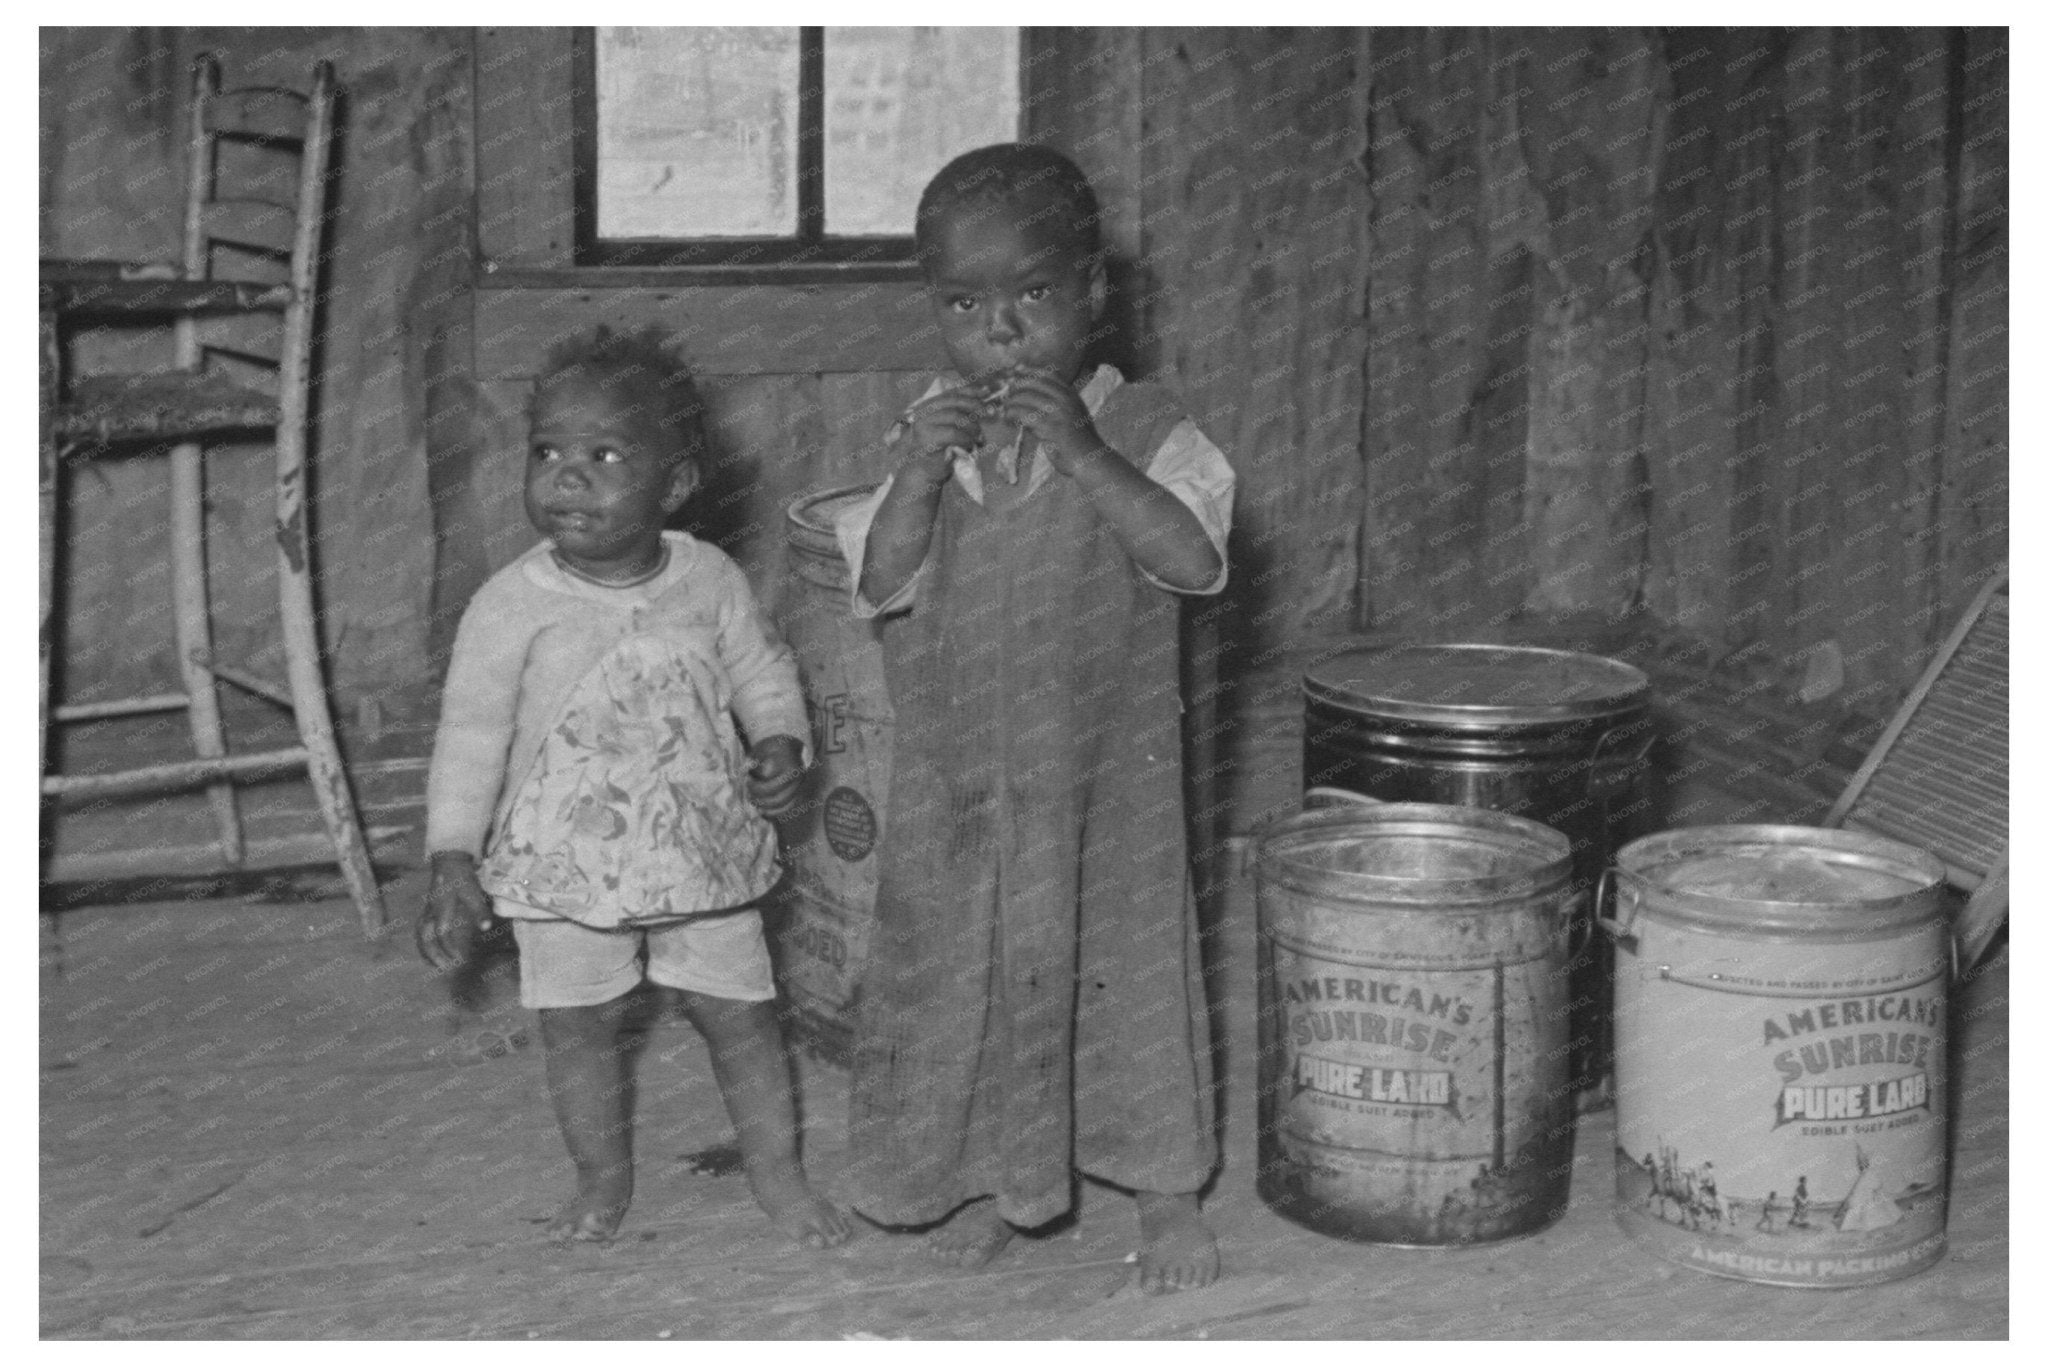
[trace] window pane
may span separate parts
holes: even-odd
[[[826,105],[825,172],[826,231],[838,235],[909,235],[918,198],[929,177],[956,154],[980,145],[1016,140],[1018,125],[1019,50],[1017,29],[992,27],[826,27],[824,41]]]
[[[600,27],[596,29],[598,132],[597,236],[611,238],[793,234],[796,228],[798,37],[795,27]]]

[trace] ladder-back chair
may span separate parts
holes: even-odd
[[[44,288],[46,400],[44,470],[44,724],[183,710],[197,758],[107,773],[44,775],[46,797],[116,796],[204,785],[212,807],[222,862],[233,868],[246,859],[234,780],[301,767],[306,771],[344,878],[368,935],[384,923],[382,901],[338,749],[321,670],[307,511],[309,409],[318,273],[335,103],[333,67],[319,62],[308,93],[263,87],[222,91],[218,64],[207,54],[195,62],[182,258],[174,269],[112,271],[104,281],[75,278]],[[146,696],[51,708],[48,673],[56,484],[63,460],[112,445],[135,443],[169,455],[170,584],[179,688]],[[215,659],[206,578],[205,441],[266,439],[274,446],[278,609],[286,678],[275,681]],[[144,374],[51,375],[57,361],[51,318],[62,315],[118,322],[168,322],[176,368]],[[223,682],[291,711],[301,740],[298,746],[230,754],[216,691]]]

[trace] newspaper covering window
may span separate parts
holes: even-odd
[[[798,28],[706,27],[600,27],[595,30],[597,109],[597,236],[603,240],[791,236],[799,231],[801,39]],[[1019,32],[1016,28],[829,27],[823,30],[822,169],[825,234],[833,236],[908,236],[919,190],[944,161],[972,147],[1017,138],[1019,99]]]

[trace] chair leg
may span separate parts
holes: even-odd
[[[171,497],[171,550],[175,648],[187,703],[187,717],[196,755],[215,759],[227,753],[213,672],[210,614],[205,565],[202,447],[195,443],[182,443],[173,448],[170,461]],[[207,794],[215,818],[223,859],[230,867],[242,865],[245,852],[234,784],[223,781],[208,785]]]
[[[336,741],[322,675],[313,601],[302,467],[291,432],[280,430],[278,502],[279,600],[286,669],[298,729],[308,755],[308,774],[345,881],[356,905],[366,938],[375,938],[387,920],[384,905]]]

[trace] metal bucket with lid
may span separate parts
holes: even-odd
[[[1592,932],[1590,895],[1618,842],[1653,739],[1649,679],[1626,663],[1591,654],[1537,647],[1476,644],[1411,644],[1349,651],[1319,662],[1305,672],[1305,786],[1345,789],[1388,801],[1459,804],[1521,815],[1561,832],[1571,844],[1575,943],[1571,972],[1570,1065],[1574,1086],[1594,1097],[1611,1067],[1611,946]]]
[[[1617,1219],[1634,1240],[1673,1262],[1738,1279],[1808,1287],[1857,1285],[1905,1276],[1931,1266],[1945,1249],[1947,993],[1952,951],[1944,913],[1942,863],[1912,846],[1861,832],[1791,826],[1733,825],[1668,831],[1631,842],[1617,854],[1608,929],[1617,939],[1616,1026]]]

